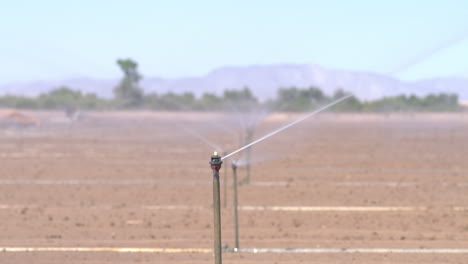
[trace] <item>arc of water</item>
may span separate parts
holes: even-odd
[[[227,133],[229,133],[235,136],[235,133],[230,129],[218,121],[210,121],[209,124],[223,130]],[[191,112],[189,111],[193,111],[193,109],[176,101],[174,98],[167,98],[169,99],[164,99],[169,101],[184,111]],[[197,135],[201,136],[200,134]]]
[[[386,73],[392,75],[397,75],[422,62],[431,57],[435,54],[439,52],[457,44],[463,41],[468,38],[468,30],[466,30],[460,34],[453,37],[429,49],[424,51],[412,58],[391,70]]]
[[[180,123],[176,123],[175,121],[171,120],[170,121],[171,123],[176,126],[180,128],[189,134],[197,138],[202,142],[211,147],[219,151],[223,151],[221,147],[217,144],[209,140],[205,137],[195,131],[194,130],[187,127]]]
[[[312,112],[311,112],[304,116],[278,129],[256,140],[225,156],[221,158],[223,160],[239,152],[260,142],[284,130],[301,122],[310,117],[331,107],[353,96],[352,94],[346,96],[332,102]]]
[[[221,151],[223,151],[223,149],[218,145],[213,142],[202,136],[198,133],[187,128],[182,126],[182,130],[183,129],[192,135],[196,137],[206,144],[215,149],[217,149]]]
[[[242,131],[245,131],[246,129],[246,124],[241,112],[237,106],[231,102],[229,101],[227,101],[228,107],[235,111],[240,127],[241,125]]]

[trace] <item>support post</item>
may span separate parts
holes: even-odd
[[[229,170],[225,169],[224,172],[224,177],[223,184],[224,188],[223,199],[223,207],[226,208],[227,206],[227,184],[228,178],[227,171]],[[226,156],[227,154],[227,152],[223,152],[223,156]]]
[[[223,162],[221,161],[221,157],[217,155],[217,152],[215,152],[211,159],[210,163],[213,174],[213,197],[214,219],[214,244],[215,264],[222,264],[222,257],[221,236],[221,225],[220,202],[220,190],[219,171]]]
[[[237,179],[237,165],[235,161],[234,160],[232,164],[233,174],[233,190],[234,198],[233,196],[234,220],[235,242],[235,246],[234,251],[237,252],[239,248],[239,237],[238,218],[238,197],[237,188],[238,184]]]
[[[248,147],[246,150],[246,177],[242,182],[241,180],[241,184],[249,184],[251,179],[251,161],[252,147]],[[253,141],[254,131],[254,127],[250,128],[249,127],[246,131],[246,144],[248,144],[252,142]]]

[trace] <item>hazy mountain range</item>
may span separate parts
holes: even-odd
[[[428,79],[411,82],[406,82],[390,76],[375,73],[329,69],[310,64],[306,65],[281,64],[277,65],[260,65],[240,67],[224,67],[216,69],[204,76],[169,79],[154,77],[146,77],[142,80],[141,85],[147,93],[152,92],[163,93],[170,91],[177,93],[188,91],[200,95],[204,92],[213,92],[219,94],[225,89],[239,89],[247,85],[259,99],[275,98],[278,87],[296,86],[301,87],[316,86],[321,88],[325,93],[332,94],[338,87],[351,92],[361,99],[371,99],[398,94],[411,94],[424,95],[430,93],[449,92],[458,94],[462,100],[468,100],[468,78],[456,77],[447,77]],[[104,97],[111,97],[113,87],[118,84],[118,79],[113,80],[84,78],[77,78],[60,81],[43,81],[3,84],[0,84],[0,94],[17,94],[33,96],[60,86],[67,86],[74,89],[79,89],[85,92],[92,92]]]

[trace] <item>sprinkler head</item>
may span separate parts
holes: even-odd
[[[213,171],[214,172],[219,172],[219,171],[221,168],[223,161],[221,159],[221,155],[220,157],[216,151],[215,151],[212,157],[211,156],[211,161],[208,163],[210,164]]]
[[[236,161],[234,159],[232,162],[232,169],[235,170],[236,170],[238,166]]]

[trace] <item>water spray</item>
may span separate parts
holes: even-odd
[[[256,125],[267,116],[268,112],[264,109],[257,108],[255,109],[250,109],[250,114],[247,116],[238,109],[232,102],[228,102],[231,108],[235,111],[238,118],[239,123],[240,127],[241,125],[242,131],[239,136],[239,140],[240,144],[248,144],[253,141],[254,133]],[[248,162],[246,164],[246,177],[240,181],[240,184],[249,184],[251,179],[251,162],[250,162],[252,154],[252,149],[250,146],[246,151],[246,158]]]
[[[465,31],[435,46],[428,50],[424,51],[400,65],[391,70],[386,73],[392,75],[397,75],[409,69],[414,66],[419,64],[423,62],[427,59],[438,53],[463,41],[468,38],[468,32],[466,29]]]
[[[311,112],[304,116],[278,129],[256,140],[225,156],[220,159],[223,160],[235,154],[256,144],[280,132],[301,122],[308,118],[317,114],[353,96],[351,94],[336,100],[312,112]]]
[[[218,144],[215,143],[198,133],[194,130],[189,128],[184,125],[176,123],[173,121],[171,121],[173,124],[182,129],[189,134],[197,138],[204,143],[209,146],[215,149],[221,149]]]
[[[215,151],[209,163],[213,173],[213,197],[214,219],[214,246],[215,260],[215,264],[222,264],[222,258],[221,235],[221,225],[220,202],[220,190],[219,171],[223,163],[220,156]]]
[[[251,163],[252,147],[248,147],[246,150],[246,158],[247,162],[246,167],[246,178],[241,182],[244,184],[248,184],[250,183],[251,175]],[[254,134],[254,127],[252,126],[246,130],[246,143],[248,143],[252,142]]]

